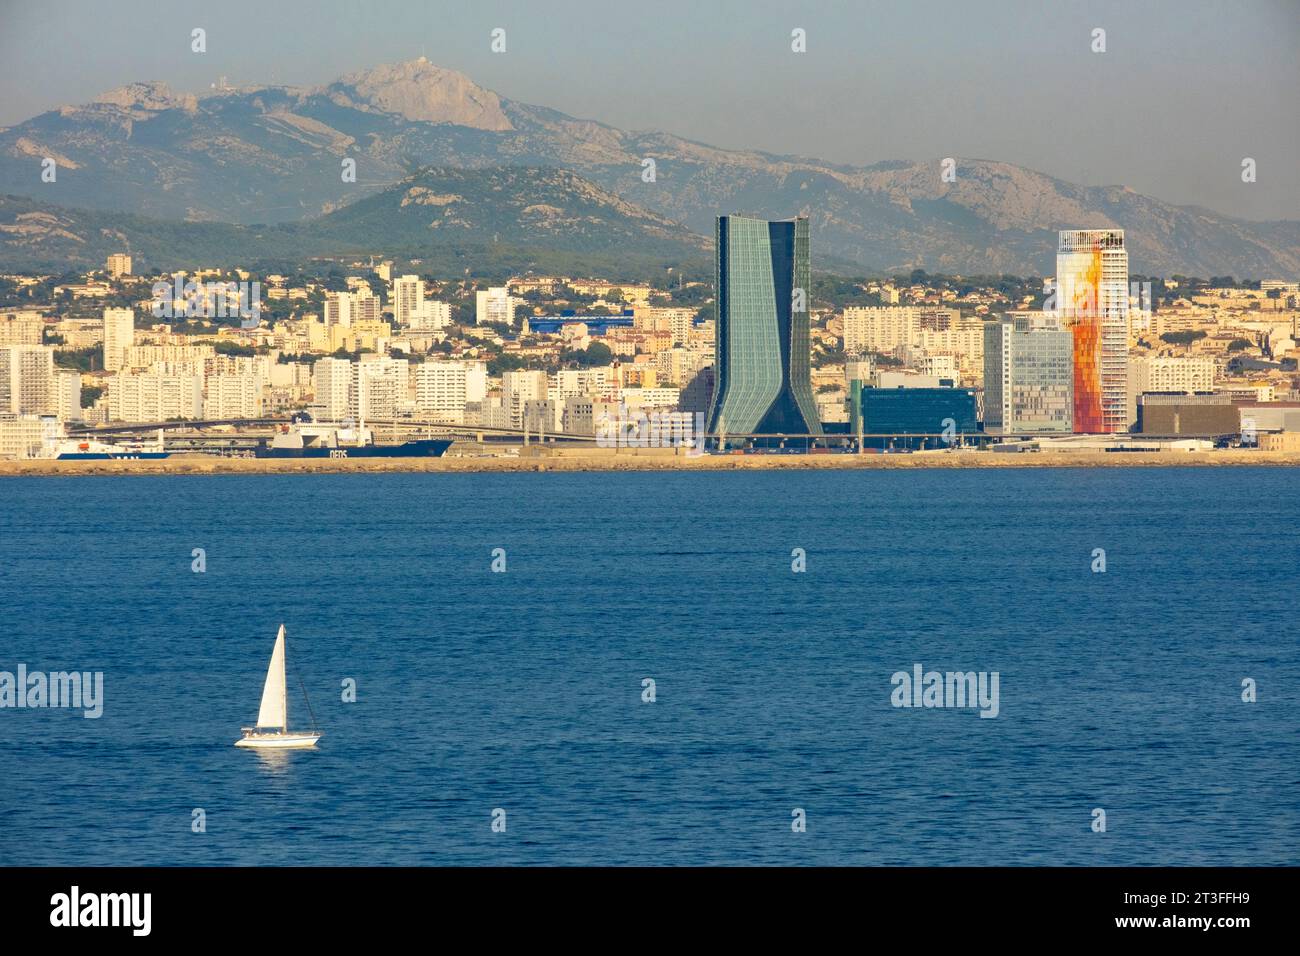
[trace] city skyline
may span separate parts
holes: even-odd
[[[0,456],[22,459],[168,458],[175,448],[257,457],[381,457],[464,456],[472,445],[499,457],[512,440],[556,441],[701,451],[707,438],[755,452],[771,447],[852,451],[976,447],[988,450],[1030,439],[1036,451],[1068,432],[1081,438],[1115,436],[1107,450],[1177,447],[1288,450],[1300,420],[1294,357],[1300,335],[1300,283],[1272,280],[1214,289],[1202,280],[1130,284],[1123,231],[1060,230],[1057,276],[1040,289],[1017,279],[1018,292],[976,286],[959,296],[942,276],[851,281],[837,304],[813,283],[810,222],[717,216],[714,282],[634,283],[527,274],[500,284],[407,273],[390,260],[351,262],[348,275],[292,289],[284,275],[210,269],[193,276],[137,274],[132,256],[114,252],[78,286],[49,285],[55,277],[2,276],[13,294],[44,289],[61,305],[0,311]],[[235,440],[203,437],[204,422],[236,424]],[[1232,297],[1239,317],[1207,340],[1221,321],[1216,304]],[[79,299],[105,303],[100,318],[88,317]],[[91,445],[74,437],[98,433],[118,439]],[[269,438],[258,428],[284,422]],[[163,440],[164,430],[193,437]]]

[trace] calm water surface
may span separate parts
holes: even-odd
[[[1160,469],[817,473],[349,475],[4,479],[0,486],[0,669],[103,671],[106,703],[98,721],[69,710],[0,710],[0,862],[12,864],[1293,864],[1300,862],[1300,669],[1295,611],[1300,554],[1300,473],[1286,469]],[[297,679],[304,681],[324,737],[317,751],[264,756],[231,746],[255,714],[276,629],[288,626],[291,723],[310,726]],[[891,675],[918,662],[928,669],[1000,672],[1000,713],[891,707]],[[1258,681],[1258,703],[1241,702],[1242,678]],[[506,549],[508,572],[490,572],[492,549]],[[807,811],[807,833],[791,833],[791,809]],[[1107,810],[1107,833],[1090,832],[1095,807]],[[191,572],[192,548],[206,549],[207,572]],[[791,573],[792,549],[806,549],[807,572]],[[1106,549],[1107,573],[1091,572],[1093,549]],[[492,809],[506,810],[507,832],[491,832]],[[206,810],[206,833],[191,832],[193,809]],[[657,702],[641,702],[645,677],[656,680]],[[357,702],[341,701],[344,679],[356,680]]]

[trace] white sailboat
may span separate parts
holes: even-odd
[[[288,731],[287,716],[285,630],[283,623],[279,629],[264,687],[256,726],[243,728],[243,738],[235,742],[236,747],[275,749],[305,748],[314,746],[321,736],[315,729],[313,715],[313,729],[310,733]]]

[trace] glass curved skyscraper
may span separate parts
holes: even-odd
[[[810,284],[809,225],[807,218],[773,222],[734,216],[720,216],[716,224],[716,275],[717,305],[715,374],[716,386],[708,423],[708,433],[728,435],[822,435],[810,378],[810,326],[808,309]]]

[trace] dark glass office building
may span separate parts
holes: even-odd
[[[821,435],[822,431],[810,380],[810,326],[808,309],[810,284],[809,224],[806,218],[775,222],[723,215],[716,223],[716,278],[717,300],[715,390],[707,430],[714,435]]]
[[[886,438],[864,439],[864,444],[869,447],[936,448],[942,445],[941,435],[950,427],[952,434],[970,437],[979,432],[975,393],[968,388],[881,388],[865,387],[860,389],[851,405],[851,434],[860,431],[863,435],[892,436]]]

